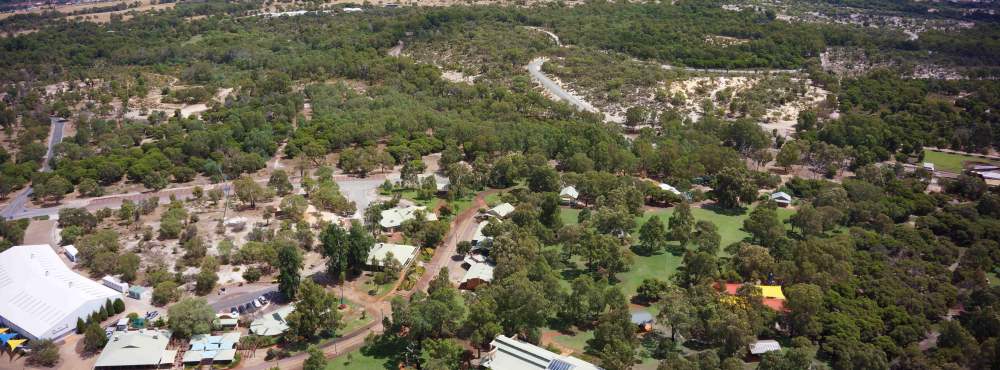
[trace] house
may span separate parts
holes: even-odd
[[[418,248],[414,246],[388,243],[376,243],[368,253],[367,261],[367,265],[374,269],[381,267],[386,257],[391,253],[393,258],[402,266],[406,266],[415,256]]]
[[[760,356],[768,352],[776,351],[780,351],[781,348],[779,343],[774,340],[759,340],[755,342],[748,345],[749,349],[749,354],[748,356],[751,361],[759,361]]]
[[[204,334],[196,335],[191,338],[189,350],[184,353],[182,361],[185,365],[230,363],[234,360],[236,353],[236,347],[239,342],[241,335],[239,332],[231,332],[220,335],[208,335]]]
[[[294,305],[290,305],[278,309],[274,312],[265,315],[253,321],[250,326],[250,333],[261,336],[275,336],[284,333],[288,328],[287,317],[295,309]]]
[[[67,258],[70,261],[75,263],[77,262],[77,258],[79,253],[77,249],[74,245],[66,245],[68,246],[64,246],[64,254]]]
[[[101,281],[103,285],[114,290],[123,294],[127,293],[129,288],[129,284],[124,282],[113,276],[108,275],[103,277]]]
[[[426,175],[417,176],[421,182],[425,179],[429,177],[433,177],[435,184],[436,192],[440,194],[441,193],[446,193],[450,185],[450,179],[444,176],[437,174],[430,174]]]
[[[566,186],[560,190],[559,196],[560,200],[563,204],[571,205],[576,204],[579,194],[577,190],[574,186]]]
[[[760,290],[760,294],[762,298],[762,303],[766,306],[776,311],[782,312],[786,310],[784,306],[786,299],[783,293],[781,286],[777,285],[758,285],[753,285]],[[737,298],[738,292],[743,285],[738,283],[725,283],[722,288],[729,297]]]
[[[512,204],[508,203],[502,203],[488,210],[487,213],[488,216],[492,216],[498,218],[505,218],[516,209]]]
[[[470,266],[460,281],[459,289],[473,290],[480,285],[488,283],[493,280],[495,265],[491,262],[485,260],[485,258],[478,260],[467,256],[466,261]]]
[[[427,221],[432,221],[437,220],[437,215],[432,212],[427,212],[426,207],[409,205],[409,206],[397,207],[385,210],[381,212],[381,219],[379,222],[381,227],[388,231],[394,230],[407,221],[416,219],[418,212],[424,212]]]
[[[544,370],[548,369],[563,370],[600,370],[601,368],[578,358],[570,356],[565,356],[551,352],[543,348],[502,335],[496,336],[491,343],[491,350],[481,360],[481,366],[492,370]]]
[[[648,332],[652,331],[652,326],[654,322],[653,316],[650,312],[646,311],[632,311],[630,319],[633,325],[637,327],[639,331],[644,332]]]
[[[779,191],[771,194],[769,198],[774,202],[780,206],[785,207],[791,204],[793,199],[792,196],[784,192]]]
[[[483,221],[478,224],[473,236],[470,242],[475,248],[473,249],[488,249],[492,241],[492,237],[485,236],[483,233],[485,228],[489,225],[489,221]]]
[[[171,337],[171,332],[164,330],[139,330],[137,331],[120,331],[113,333],[94,366],[96,370],[115,369],[160,368],[166,366],[172,366],[177,355],[177,351],[166,349]]]
[[[107,300],[114,300],[121,297],[120,293],[71,271],[48,244],[14,246],[0,253],[0,325],[8,327],[30,340],[51,339],[56,340],[75,330],[77,318],[84,318],[103,307]]]

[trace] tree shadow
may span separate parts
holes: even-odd
[[[642,246],[638,244],[634,244],[629,247],[630,251],[635,254],[642,257],[651,257],[661,255],[664,253],[664,249],[660,249],[649,251],[645,251]]]
[[[731,216],[739,216],[744,214],[748,211],[748,207],[728,208],[723,207],[716,202],[706,205],[702,206],[701,208],[712,212],[720,215]]]
[[[384,359],[383,367],[388,370],[399,370],[399,364],[406,362],[407,347],[411,342],[410,338],[401,337],[394,335],[381,335],[372,338],[370,341],[366,340],[366,344],[360,349],[361,354],[380,360]]]
[[[581,269],[572,267],[565,268],[560,273],[564,280],[571,281],[580,276],[585,275],[589,273],[589,271],[585,269]]]

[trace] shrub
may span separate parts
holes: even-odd
[[[32,365],[48,367],[53,367],[60,359],[58,347],[54,344],[52,340],[47,339],[38,341],[32,343],[32,351],[27,360],[27,364]]]

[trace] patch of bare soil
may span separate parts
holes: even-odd
[[[66,4],[39,6],[34,7],[9,13],[0,13],[0,20],[18,14],[36,14],[53,11],[61,13],[68,14],[63,19],[72,20],[79,20],[90,21],[98,23],[108,23],[113,15],[121,15],[124,20],[130,18],[133,11],[137,13],[155,10],[168,9],[175,7],[175,3],[158,4],[154,4],[154,0],[127,0],[125,1],[109,1],[74,4]],[[85,12],[89,9],[104,7],[108,7],[121,4],[132,4],[137,2],[141,4],[137,7],[129,8],[124,10],[71,15],[68,15],[75,12]]]

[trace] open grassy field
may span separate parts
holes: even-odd
[[[963,171],[965,162],[969,161],[995,163],[997,162],[986,159],[977,157],[958,154],[940,152],[928,150],[924,150],[924,161],[929,162],[934,164],[937,170],[959,173]]]
[[[997,273],[992,272],[987,274],[987,279],[988,277],[989,284],[991,287],[1000,286],[1000,275],[999,277]]]
[[[621,281],[621,288],[626,295],[633,295],[643,279],[651,278],[668,279],[676,272],[681,263],[682,257],[662,251],[650,256],[642,256],[634,255],[631,269],[624,273],[618,274],[617,278]],[[692,208],[692,213],[696,220],[706,220],[714,223],[718,228],[721,238],[722,247],[746,238],[750,235],[742,230],[742,223],[749,215],[749,210],[741,214],[734,215],[719,213],[713,210],[704,208]],[[632,234],[637,239],[639,227],[654,215],[659,216],[665,225],[673,212],[673,208],[667,208],[645,213],[644,215],[636,219],[637,227]],[[565,225],[576,224],[580,209],[563,208],[560,215]],[[790,209],[778,208],[778,215],[780,220],[785,221],[795,213]],[[720,255],[724,255],[725,251],[720,251]]]

